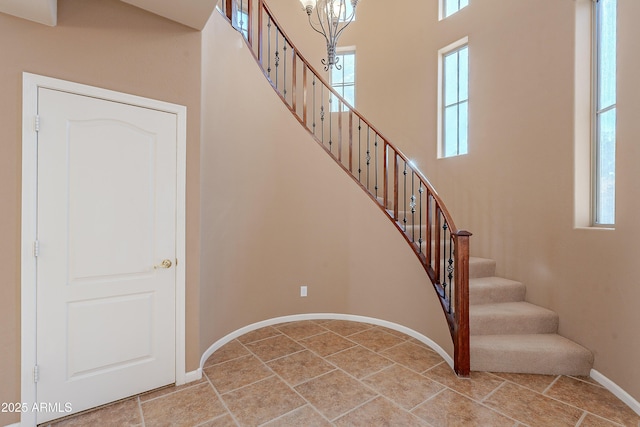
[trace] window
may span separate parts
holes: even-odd
[[[467,38],[466,38],[440,51],[440,86],[439,97],[440,101],[439,116],[439,123],[440,157],[448,157],[467,154],[468,150],[468,80],[469,74]]]
[[[616,70],[617,0],[598,0],[594,5],[594,73],[594,106],[593,110],[594,136],[594,183],[593,188],[594,212],[593,219],[594,225],[603,226],[613,225],[615,221],[615,183],[616,119]]]
[[[239,8],[236,11],[236,28],[243,34],[244,38],[248,40],[248,24],[249,26],[248,12]]]
[[[334,67],[331,70],[331,85],[352,107],[355,106],[355,50],[350,50],[348,51],[338,51],[335,56],[339,59],[337,64],[342,68]],[[331,103],[331,112],[339,112],[339,102],[334,98]],[[345,111],[345,107],[343,106],[341,111]]]
[[[457,12],[469,4],[469,0],[442,0],[441,7],[441,20]]]

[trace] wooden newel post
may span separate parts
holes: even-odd
[[[469,321],[469,239],[472,234],[464,229],[455,234],[456,245],[455,250],[455,299],[454,303],[455,315],[454,346],[454,369],[457,375],[461,377],[468,377],[470,374],[470,344]]]

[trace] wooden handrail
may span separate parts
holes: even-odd
[[[470,368],[469,337],[469,242],[471,233],[457,228],[446,206],[426,176],[412,164],[409,158],[342,97],[303,56],[276,20],[271,10],[264,0],[247,0],[249,23],[247,42],[256,61],[278,95],[296,118],[337,163],[374,200],[405,238],[422,264],[438,296],[448,323],[454,345],[454,369],[459,376],[468,376]],[[343,106],[348,114],[348,155],[343,156]],[[276,43],[275,70],[271,69],[271,34],[274,30]],[[223,0],[225,14],[231,23],[234,0]],[[328,112],[329,116],[328,128],[329,138],[328,145],[324,142],[325,116]],[[362,129],[366,129],[366,157],[362,155]],[[281,60],[284,65],[284,81],[280,84],[278,67]],[[287,61],[291,61],[291,82],[286,81]],[[316,133],[318,104],[320,112],[320,137]],[[286,55],[280,56],[278,43],[281,37]],[[338,114],[337,129],[333,129],[333,114]],[[382,198],[380,194],[378,174],[382,173]],[[332,99],[338,102],[337,113],[332,110]],[[366,181],[361,177],[363,160],[365,165]],[[325,90],[329,95],[329,104],[325,106],[324,96]],[[300,112],[298,86],[302,86]],[[370,176],[372,166],[375,183],[371,185]],[[316,98],[316,91],[320,91],[320,103]],[[371,151],[371,135],[373,135],[373,157]],[[298,72],[299,65],[302,69],[300,82]],[[252,38],[257,33],[257,47]],[[335,135],[338,149],[333,146]],[[309,73],[313,80],[309,88]],[[287,45],[292,50],[289,58]],[[251,6],[257,1],[257,10]],[[377,160],[382,156],[382,166]],[[382,143],[382,155],[378,150]],[[416,241],[416,227],[419,237]],[[254,20],[254,10],[258,20]],[[354,165],[354,157],[359,161]]]

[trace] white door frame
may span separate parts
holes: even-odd
[[[21,426],[36,426],[36,413],[31,410],[34,404],[47,402],[36,402],[36,385],[34,381],[34,368],[36,364],[36,343],[37,335],[36,312],[36,265],[34,253],[37,228],[37,143],[36,120],[38,109],[38,88],[47,88],[171,113],[177,115],[177,167],[176,256],[178,261],[176,265],[176,337],[175,372],[176,384],[180,385],[186,383],[185,348],[185,314],[186,308],[185,293],[186,187],[186,107],[118,92],[23,72],[22,171],[22,220],[21,243],[21,401],[27,411],[21,413]]]

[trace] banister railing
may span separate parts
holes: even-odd
[[[471,233],[457,228],[445,205],[426,177],[414,166],[410,160],[342,97],[311,65],[301,54],[278,23],[264,0],[221,0],[221,10],[235,28],[242,33],[256,60],[274,89],[292,113],[326,151],[373,199],[402,234],[422,264],[438,296],[449,326],[454,345],[454,369],[459,376],[468,376],[470,369],[469,340],[469,240]]]

